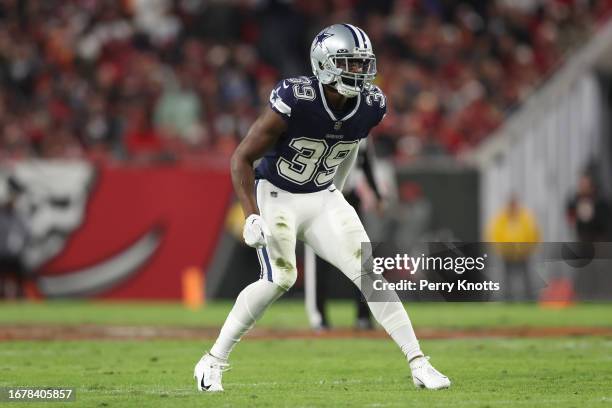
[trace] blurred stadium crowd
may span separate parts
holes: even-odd
[[[221,158],[231,152],[267,100],[272,87],[280,77],[310,74],[308,52],[311,39],[321,28],[334,22],[349,21],[364,27],[374,42],[380,74],[377,82],[389,96],[390,114],[376,133],[379,149],[401,162],[422,154],[454,154],[483,140],[563,59],[563,54],[580,43],[612,9],[612,1],[564,0],[508,0],[488,1],[412,0],[282,0],[121,0],[0,0],[0,159],[28,157],[96,157],[139,160],[167,160],[205,152]]]

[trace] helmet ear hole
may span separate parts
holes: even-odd
[[[324,68],[323,64],[320,60],[318,63],[319,65],[319,69],[323,70]]]

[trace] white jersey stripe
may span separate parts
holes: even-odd
[[[281,113],[286,115],[290,117],[291,115],[291,107],[284,102],[280,99],[279,99],[274,102],[273,103],[274,108],[275,108]]]

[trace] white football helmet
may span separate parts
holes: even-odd
[[[321,83],[333,86],[341,95],[348,97],[355,97],[367,86],[373,81],[376,75],[376,60],[370,39],[364,31],[359,28],[349,24],[336,24],[322,30],[314,39],[310,51],[313,73]]]

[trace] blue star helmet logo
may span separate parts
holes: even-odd
[[[278,94],[279,89],[280,91],[280,86],[279,88],[273,89],[272,93],[270,97],[270,101],[273,103],[275,103],[280,98]]]
[[[323,46],[323,41],[330,37],[335,35],[327,32],[323,32],[316,36],[316,42],[315,46],[321,46],[321,49]]]

